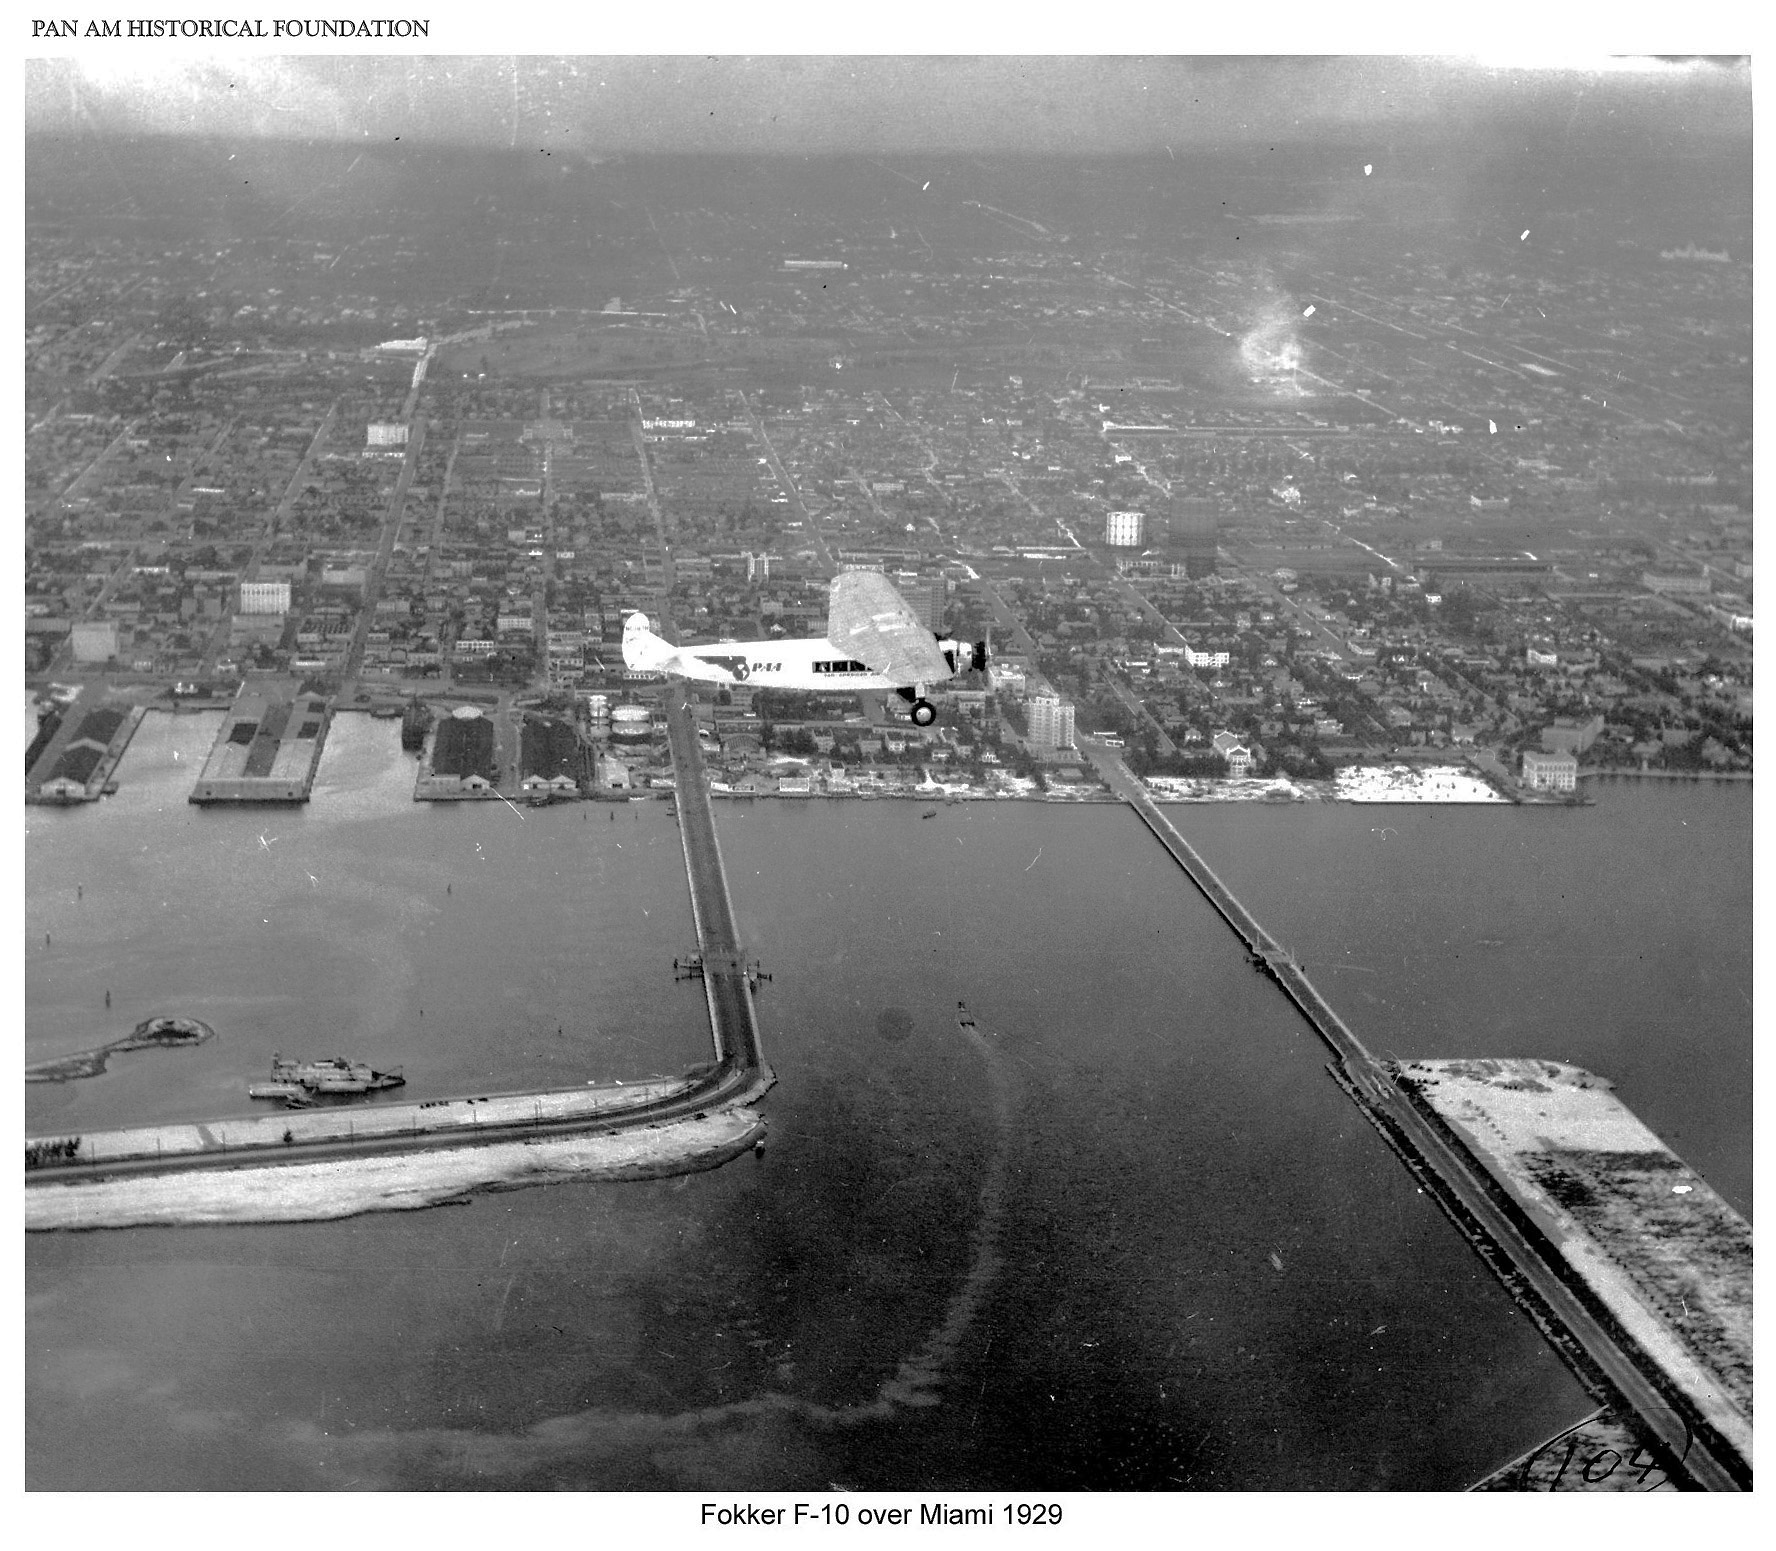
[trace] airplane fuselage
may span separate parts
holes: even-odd
[[[818,638],[712,643],[678,648],[665,670],[693,680],[727,685],[745,683],[755,686],[810,691],[887,691],[901,687],[897,681],[871,671],[866,664],[849,657],[829,642]]]

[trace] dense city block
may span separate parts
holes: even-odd
[[[1422,759],[1467,766],[1502,791],[1570,793],[1587,772],[1747,773],[1752,765],[1750,275],[1743,210],[1683,191],[1684,165],[1656,170],[1674,190],[1652,225],[1581,179],[1527,231],[1439,221],[1409,208],[1437,179],[1428,152],[1384,181],[1340,153],[1261,188],[1205,155],[1189,192],[1150,159],[1080,164],[1058,181],[1019,163],[938,163],[916,181],[890,163],[735,163],[724,181],[666,159],[519,168],[499,155],[347,146],[33,142],[27,232],[26,675],[39,685],[99,680],[139,702],[226,699],[252,673],[347,706],[448,699],[486,709],[479,733],[445,720],[430,774],[495,789],[626,790],[664,772],[656,683],[623,667],[622,621],[637,608],[675,622],[682,643],[819,634],[834,570],[881,568],[934,631],[992,642],[991,669],[952,682],[931,728],[912,727],[895,698],[715,692],[701,709],[717,783],[736,792],[1088,793],[1099,789],[1080,742],[1113,749],[1138,777],[1327,779],[1344,766]],[[34,779],[78,784],[80,756],[57,743]]]

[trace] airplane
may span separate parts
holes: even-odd
[[[972,644],[940,636],[925,627],[883,573],[871,571],[843,571],[830,584],[827,636],[742,642],[727,641],[680,647],[655,634],[645,613],[634,613],[625,622],[622,659],[630,670],[661,672],[674,677],[720,685],[746,684],[802,691],[893,691],[909,704],[912,724],[923,727],[935,721],[936,709],[926,697],[931,688],[965,671],[987,668],[989,652],[985,641]]]

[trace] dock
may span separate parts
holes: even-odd
[[[333,708],[323,696],[299,693],[284,694],[248,689],[244,682],[222,725],[188,800],[199,805],[230,803],[303,803],[309,800],[330,723]]]
[[[1244,944],[1255,967],[1270,976],[1334,1054],[1329,1072],[1532,1318],[1600,1404],[1632,1416],[1671,1474],[1704,1490],[1750,1490],[1751,1458],[1716,1426],[1707,1397],[1689,1392],[1604,1307],[1595,1290],[1428,1105],[1416,1101],[1393,1063],[1376,1059],[1326,1001],[1291,954],[1266,931],[1165,816],[1111,749],[1085,741],[1082,749],[1114,792],[1126,801]]]
[[[106,700],[96,705],[76,705],[55,713],[58,721],[27,774],[25,802],[62,805],[96,801],[115,787],[112,776],[146,714],[146,706]]]

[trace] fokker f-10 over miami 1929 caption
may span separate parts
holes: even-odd
[[[645,613],[631,614],[624,625],[623,656],[627,668],[720,685],[747,683],[762,687],[812,691],[892,690],[911,705],[910,719],[917,726],[929,726],[937,714],[926,696],[930,689],[965,671],[987,668],[988,650],[985,642],[971,644],[936,635],[922,624],[892,584],[878,571],[852,571],[839,574],[830,584],[827,636],[678,647],[652,632]]]

